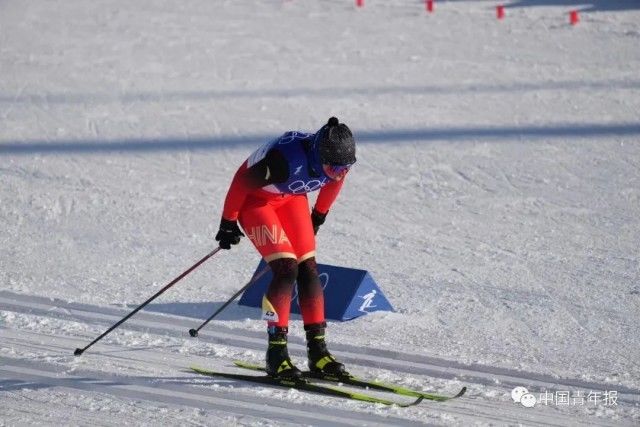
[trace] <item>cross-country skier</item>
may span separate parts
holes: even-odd
[[[297,280],[300,308],[306,333],[309,370],[335,375],[346,374],[344,365],[336,360],[327,349],[325,334],[324,298],[315,257],[315,235],[340,191],[349,168],[356,162],[354,138],[349,128],[333,116],[326,124],[314,134],[290,131],[260,147],[240,166],[233,179],[226,197],[219,230],[216,237],[221,248],[228,249],[239,242],[243,234],[238,225],[238,221],[249,238],[270,267],[274,276],[263,298],[263,319],[268,321],[268,347],[266,355],[266,369],[271,376],[300,378],[301,372],[291,361],[286,347],[292,290]],[[315,205],[310,214],[307,193],[320,190]]]

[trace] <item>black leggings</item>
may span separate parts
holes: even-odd
[[[271,261],[269,264],[273,273],[273,278],[265,294],[278,316],[278,322],[269,322],[269,326],[275,326],[284,327],[288,326],[291,301],[294,286],[297,280],[298,299],[303,320],[305,325],[324,322],[324,301],[322,284],[319,277],[316,260],[314,256],[298,264],[295,259],[287,258],[282,258]]]

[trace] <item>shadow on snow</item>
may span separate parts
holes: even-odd
[[[178,302],[151,304],[145,307],[144,311],[175,315],[183,317],[206,320],[219,308],[227,301],[221,301],[219,302]],[[239,321],[247,319],[255,320],[260,318],[261,312],[258,308],[239,306],[236,301],[230,305],[217,316],[213,321]],[[198,322],[194,322],[194,327],[198,326]]]
[[[586,0],[582,1],[568,0],[517,0],[504,6],[510,8],[534,7],[541,6],[556,6],[565,7],[568,9],[576,9],[582,11],[620,11],[640,9],[640,1],[636,0]]]
[[[565,138],[619,137],[640,135],[640,123],[621,123],[601,124],[569,124],[514,126],[437,127],[418,129],[402,129],[354,132],[359,143],[393,143],[417,141],[426,142],[442,141],[453,142],[465,142],[517,140],[521,138],[534,139]],[[151,138],[104,140],[29,141],[0,143],[0,155],[59,154],[68,154],[79,153],[92,154],[122,152],[147,152],[210,151],[245,146],[254,147],[278,135],[262,135],[198,137],[190,138]]]

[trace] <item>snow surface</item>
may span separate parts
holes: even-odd
[[[360,10],[349,0],[217,1],[22,0],[0,2],[0,425],[294,425],[539,424],[560,425],[633,425],[640,422],[640,262],[638,257],[640,237],[640,4],[636,1],[506,1],[506,19],[497,21],[493,1],[440,1],[431,15],[418,0],[368,0]],[[288,129],[314,131],[332,114],[349,124],[358,139],[358,162],[318,237],[320,262],[369,270],[397,310],[330,325],[330,347],[355,373],[431,391],[452,392],[467,384],[468,395],[454,402],[390,408],[194,376],[184,370],[191,364],[228,369],[236,358],[261,362],[266,344],[259,311],[233,305],[193,340],[185,331],[196,326],[249,279],[259,259],[249,242],[217,255],[81,357],[72,355],[212,249],[222,204],[233,171],[256,146]],[[618,404],[542,405],[530,409],[511,402],[510,391],[519,384],[534,392],[618,392]],[[302,365],[304,358],[301,323],[292,321],[292,354]],[[570,27],[567,12],[580,9],[581,23]]]

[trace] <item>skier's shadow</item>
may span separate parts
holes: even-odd
[[[215,302],[180,302],[151,304],[144,308],[146,312],[154,312],[198,319],[207,319],[227,301]],[[249,319],[259,319],[261,315],[260,310],[252,307],[240,306],[235,302],[227,307],[219,314],[214,318],[218,321],[239,321]]]

